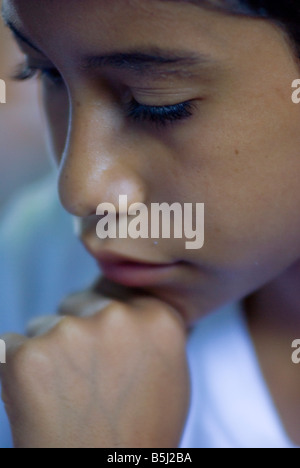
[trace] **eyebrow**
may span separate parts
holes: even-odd
[[[105,67],[109,67],[120,70],[125,70],[143,74],[158,74],[168,76],[174,74],[190,75],[194,71],[196,67],[211,65],[216,62],[212,58],[205,54],[196,54],[193,52],[185,52],[174,50],[167,50],[156,47],[154,48],[147,48],[136,50],[131,50],[127,52],[118,52],[102,56],[88,57],[83,61],[82,66],[85,69],[95,69]]]
[[[195,74],[198,67],[206,68],[209,65],[215,65],[216,61],[212,57],[207,54],[197,54],[191,51],[167,50],[157,47],[150,47],[137,50],[131,50],[124,52],[115,52],[110,54],[99,56],[88,56],[83,59],[81,63],[81,69],[88,70],[95,70],[101,68],[109,67],[118,70],[122,70],[132,72],[143,75],[158,75],[167,77],[171,75],[191,76]],[[20,31],[9,21],[4,21],[16,38],[20,40],[39,53],[43,55],[45,54],[38,48]]]

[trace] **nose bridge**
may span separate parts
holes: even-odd
[[[145,200],[145,188],[132,159],[132,150],[128,155],[128,144],[124,144],[118,122],[113,117],[112,113],[99,105],[95,106],[92,102],[81,102],[77,100],[72,105],[72,109],[67,140],[60,167],[59,182],[59,191],[62,204],[73,215],[83,217],[95,214],[99,204],[105,202],[112,203],[118,208],[119,195],[127,195],[129,203],[141,202]]]

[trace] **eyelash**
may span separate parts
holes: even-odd
[[[129,105],[128,110],[128,116],[136,121],[143,122],[147,121],[155,124],[158,126],[165,126],[169,124],[175,123],[177,121],[181,121],[193,116],[193,103],[189,101],[173,105],[165,106],[150,106],[139,104],[134,98]]]
[[[134,98],[127,106],[127,116],[137,122],[149,122],[154,124],[158,127],[164,127],[168,124],[172,124],[176,122],[184,120],[193,116],[193,110],[194,106],[192,101],[188,101],[172,105],[164,106],[151,106],[140,104]],[[17,72],[13,75],[13,79],[19,81],[24,81],[29,80],[35,77],[40,78],[47,77],[54,85],[58,85],[62,83],[62,78],[58,71],[54,68],[43,68],[32,67],[26,64],[22,64]]]
[[[48,67],[50,68],[41,68],[30,66],[25,63],[20,65],[15,73],[13,74],[12,79],[16,81],[24,81],[32,79],[36,77],[38,78],[47,77],[54,84],[62,83],[62,78],[59,72],[54,68]]]

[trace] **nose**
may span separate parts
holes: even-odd
[[[130,144],[121,123],[111,110],[87,103],[75,106],[71,114],[67,139],[59,170],[59,193],[61,202],[65,209],[73,215],[79,217],[87,217],[95,214],[100,203],[112,203],[117,209],[119,202],[119,195],[128,195],[128,204],[145,202],[146,196],[146,190],[145,183],[138,171],[136,154],[139,150],[133,148]]]

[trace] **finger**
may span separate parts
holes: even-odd
[[[29,338],[31,338],[43,335],[47,333],[53,329],[64,317],[62,316],[54,315],[48,316],[38,317],[30,322],[27,327],[26,333]]]
[[[93,291],[81,292],[83,293],[74,294],[65,299],[59,308],[58,312],[59,316],[63,315],[64,316],[89,317],[94,315],[98,313],[110,304],[112,300],[106,297],[101,296]]]

